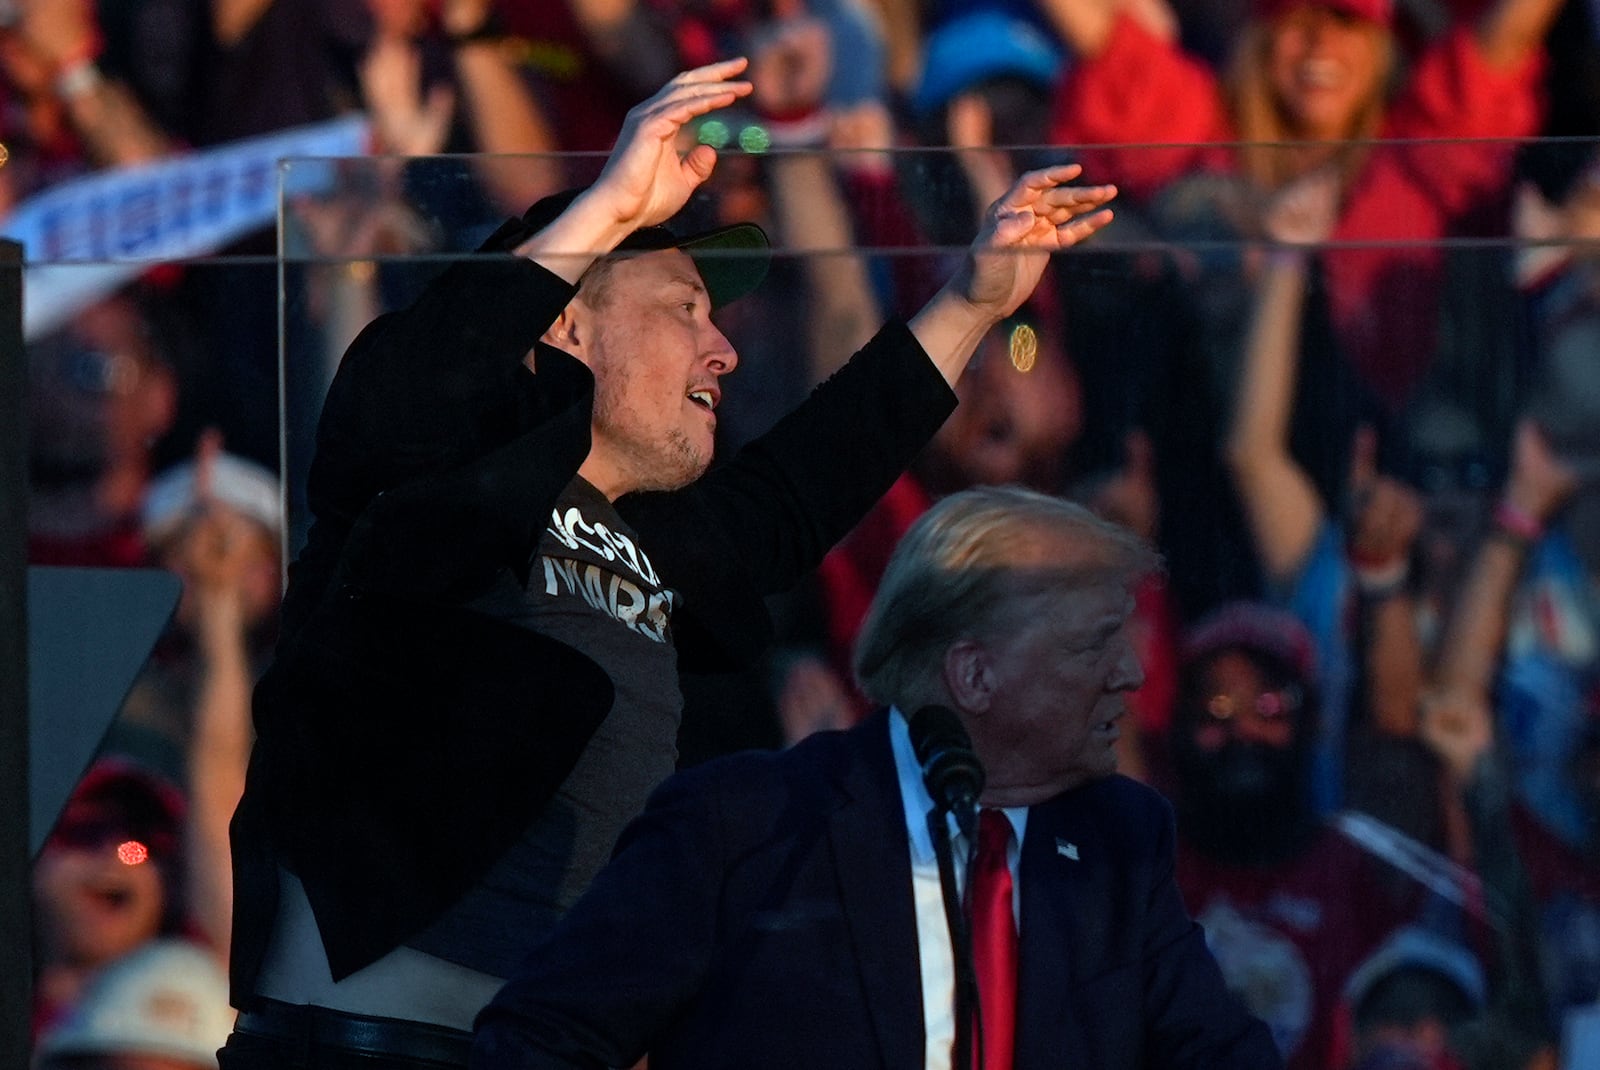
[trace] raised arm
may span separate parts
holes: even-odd
[[[1119,0],[1042,0],[1039,6],[1047,16],[1058,34],[1077,57],[1092,58],[1100,54],[1110,37],[1112,27],[1120,7]]]
[[[1452,855],[1462,862],[1470,860],[1474,844],[1463,805],[1464,794],[1478,779],[1483,759],[1492,752],[1491,688],[1506,637],[1513,593],[1531,540],[1578,485],[1574,473],[1553,454],[1533,422],[1524,420],[1518,427],[1513,447],[1513,468],[1490,535],[1479,546],[1448,620],[1428,696],[1422,707],[1420,737],[1440,759],[1446,781],[1445,814]]]
[[[483,35],[493,9],[488,0],[446,0],[441,10],[441,21],[451,48],[466,119],[478,151],[490,157],[505,155],[550,154],[561,148],[538,102],[508,55],[501,40]],[[534,159],[478,159],[474,169],[492,201],[510,212],[562,187],[560,163],[547,157]]]
[[[377,151],[402,156],[427,156],[443,151],[447,141],[455,100],[454,91],[447,85],[432,86],[424,96],[421,77],[422,59],[421,45],[409,35],[388,31],[380,26],[362,60],[358,72],[364,104],[372,121]]]
[[[178,533],[178,565],[185,579],[185,598],[192,600],[192,619],[187,620],[199,658],[200,676],[186,758],[190,804],[187,815],[186,892],[192,919],[224,961],[230,944],[233,892],[228,825],[242,795],[252,739],[250,701],[253,679],[248,650],[248,630],[271,610],[256,594],[264,580],[275,586],[278,561],[264,549],[274,535],[237,510],[218,500],[210,488],[222,438],[213,431],[203,436],[197,456],[195,481],[198,512]]]
[[[709,178],[716,164],[716,150],[702,143],[680,156],[677,139],[684,126],[694,118],[730,104],[751,92],[750,82],[734,80],[748,65],[742,57],[682,72],[650,98],[629,111],[614,148],[598,179],[557,218],[515,250],[570,283],[575,283],[596,258],[608,252],[635,229],[664,222],[685,205],[694,191]]]
[[[1484,13],[1475,30],[1479,45],[1490,65],[1504,70],[1515,67],[1526,61],[1539,47],[1565,0],[1499,0]]]
[[[19,20],[14,29],[22,44],[51,75],[50,89],[59,101],[68,121],[97,165],[105,167],[127,166],[149,162],[171,154],[178,146],[149,116],[125,84],[103,74],[95,63],[100,50],[100,34],[91,0],[29,0],[19,6]]]
[[[1577,487],[1577,475],[1553,452],[1536,425],[1526,419],[1517,426],[1513,447],[1513,468],[1497,511],[1491,535],[1480,545],[1447,626],[1436,675],[1436,685],[1444,691],[1486,696],[1489,692],[1504,643],[1511,600],[1529,545]]]
[[[807,351],[811,382],[819,382],[835,371],[841,362],[870,338],[882,320],[865,261],[852,251],[854,244],[850,218],[829,160],[818,153],[776,155],[772,158],[768,172],[775,214],[785,236],[785,247],[802,254],[811,296]]]
[[[1042,0],[1039,4],[1062,39],[1080,59],[1094,59],[1105,49],[1118,15],[1125,13],[1151,32],[1167,40],[1176,40],[1178,32],[1178,20],[1175,12],[1166,0]]]
[[[955,384],[984,334],[1022,304],[1037,286],[1051,253],[1075,246],[1111,221],[1112,212],[1104,206],[1117,195],[1112,185],[1080,187],[1066,185],[1081,174],[1081,166],[1070,164],[1024,173],[1004,196],[991,205],[960,269],[910,322],[911,331],[948,383]]]
[[[1269,231],[1286,245],[1269,253],[1248,335],[1241,380],[1225,455],[1247,517],[1262,566],[1274,582],[1292,578],[1309,554],[1327,512],[1311,481],[1289,453],[1289,431],[1309,263],[1306,245],[1321,239],[1331,228],[1338,189],[1333,174],[1318,174],[1281,193],[1268,216]]]
[[[1474,866],[1483,880],[1486,899],[1500,921],[1496,935],[1501,962],[1495,1000],[1504,1013],[1530,1021],[1539,1019],[1538,1009],[1548,1005],[1540,980],[1537,912],[1526,870],[1518,853],[1511,820],[1512,782],[1496,745],[1491,688],[1503,651],[1515,588],[1529,546],[1579,486],[1576,473],[1552,451],[1534,422],[1524,419],[1517,427],[1513,444],[1513,466],[1489,536],[1480,545],[1446,627],[1433,687],[1423,707],[1420,737],[1441,761],[1443,810],[1449,851],[1457,861]]]
[[[210,0],[212,32],[215,39],[223,48],[230,48],[238,44],[258,22],[272,4],[273,0]]]
[[[677,68],[678,54],[666,19],[653,7],[634,0],[567,0],[567,4],[594,52],[607,64],[611,77],[643,94],[666,81]]]
[[[809,294],[807,362],[812,384],[823,380],[874,334],[882,320],[865,259],[859,254],[850,214],[831,160],[820,153],[779,153],[769,158],[767,172],[774,216],[782,234],[784,247],[802,255]],[[831,66],[831,42],[825,24],[813,18],[783,22],[757,51],[752,63],[753,105],[764,115],[791,115],[821,108]],[[892,121],[883,105],[873,101],[856,107],[854,114],[829,118],[830,125],[843,133],[843,139],[830,130],[831,148],[858,148],[851,139],[874,140],[887,149],[892,135]]]
[[[1378,473],[1376,465],[1377,439],[1373,430],[1364,427],[1358,431],[1353,444],[1349,485],[1354,514],[1348,549],[1365,619],[1365,666],[1367,701],[1375,729],[1391,738],[1415,736],[1423,679],[1423,652],[1416,626],[1415,607],[1407,583],[1411,553],[1424,516],[1420,497],[1406,485]]]

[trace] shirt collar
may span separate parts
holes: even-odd
[[[891,707],[888,719],[891,746],[906,820],[913,864],[934,864],[936,859],[925,816],[934,804],[926,786],[909,735],[908,718],[896,707]],[[1020,845],[1026,828],[1028,807],[1006,807],[1001,809],[1011,823],[1016,837],[1015,844]],[[954,818],[947,815],[946,821],[953,839],[958,835]]]

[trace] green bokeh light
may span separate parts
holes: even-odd
[[[739,134],[739,145],[745,152],[755,154],[764,153],[771,148],[771,134],[761,125],[752,124],[744,127]]]
[[[698,139],[700,143],[705,144],[717,149],[723,148],[730,140],[731,132],[726,124],[720,120],[710,119],[700,124],[698,131]]]

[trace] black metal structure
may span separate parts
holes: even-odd
[[[7,950],[0,958],[0,1066],[28,1066],[31,997],[31,905],[29,889],[29,739],[26,523],[27,481],[27,378],[22,333],[22,247],[18,243],[0,240],[0,815],[0,872],[13,875],[0,881],[0,946]]]

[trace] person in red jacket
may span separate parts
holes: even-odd
[[[1256,0],[1226,78],[1177,47],[1173,14],[1157,1],[1121,5],[1102,0],[1050,0],[1048,8],[1060,33],[1078,57],[1058,86],[1052,137],[1057,144],[1106,146],[1167,145],[1096,152],[1096,168],[1137,201],[1149,198],[1180,176],[1206,170],[1240,174],[1272,193],[1314,172],[1332,168],[1340,177],[1340,209],[1330,243],[1393,243],[1386,247],[1335,248],[1320,255],[1333,327],[1346,359],[1379,395],[1398,406],[1417,384],[1433,355],[1444,258],[1439,242],[1466,216],[1500,198],[1510,180],[1512,144],[1365,144],[1403,139],[1517,138],[1536,134],[1542,112],[1538,92],[1542,39],[1562,0],[1497,0],[1472,24],[1458,24],[1426,44],[1391,97],[1398,61],[1391,0]]]

